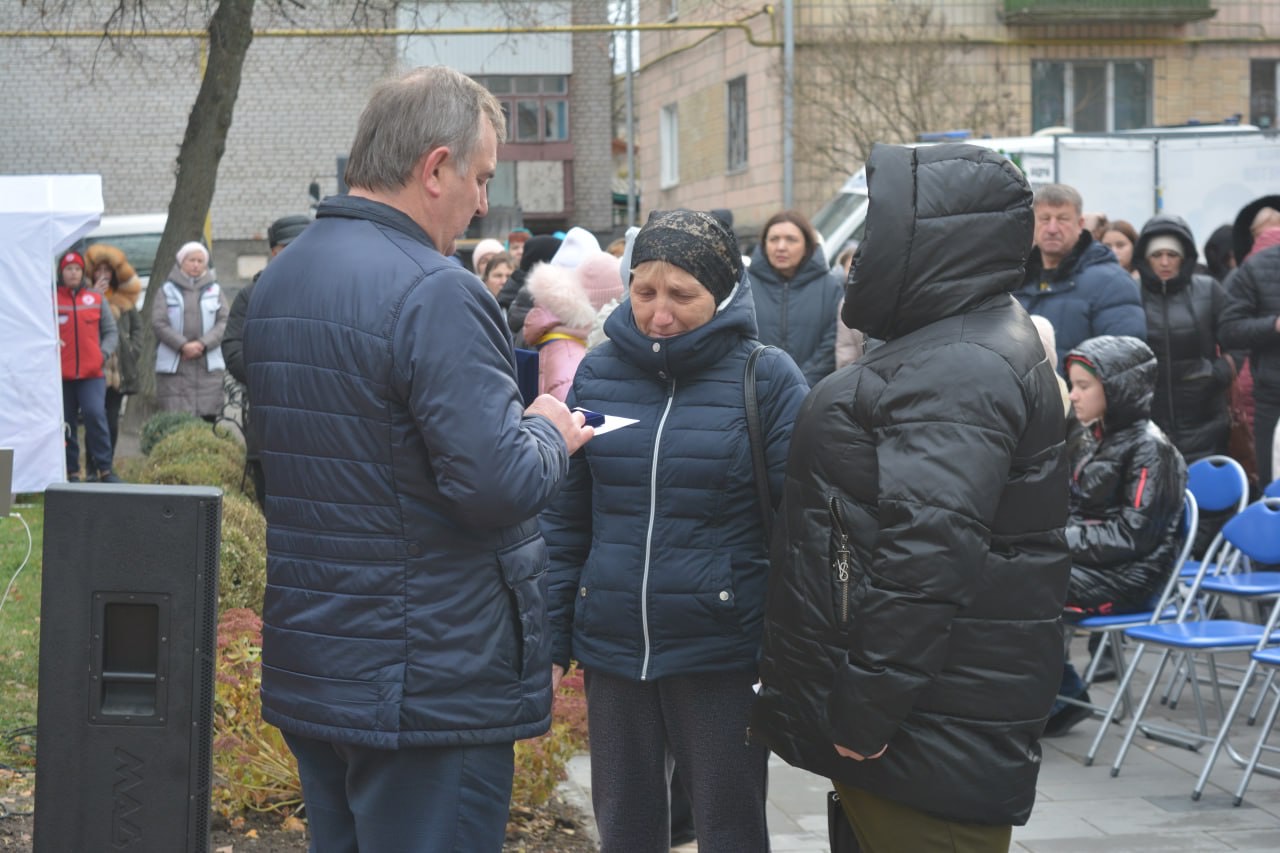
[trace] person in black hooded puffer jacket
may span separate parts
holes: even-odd
[[[750,733],[788,762],[833,779],[865,851],[931,849],[934,836],[974,838],[972,849],[1007,851],[1012,825],[1026,823],[1032,808],[1041,755],[1038,740],[1059,684],[1063,658],[1061,618],[1070,563],[1065,541],[1068,483],[1062,402],[1054,372],[1031,319],[1009,293],[1021,280],[1034,229],[1030,191],[1018,168],[996,153],[975,146],[952,144],[920,148],[876,145],[867,164],[870,196],[867,231],[846,290],[845,317],[885,343],[816,385],[796,418],[781,513],[774,534],[759,696]]]
[[[1181,520],[1188,471],[1180,452],[1149,417],[1158,368],[1152,350],[1139,339],[1125,336],[1101,336],[1085,341],[1066,357],[1073,409],[1088,432],[1071,447],[1071,515],[1066,531],[1073,562],[1066,604],[1072,618],[1142,611],[1150,607],[1169,576],[1182,543]],[[1058,702],[1046,728],[1046,736],[1059,736],[1092,712],[1085,707]],[[1067,662],[1060,688],[1061,696],[1089,701],[1082,682]]]
[[[1227,396],[1235,371],[1227,356],[1219,351],[1217,329],[1226,299],[1224,290],[1212,277],[1194,272],[1198,254],[1191,230],[1182,217],[1161,213],[1144,224],[1135,247],[1135,268],[1139,271],[1147,328],[1147,340],[1156,357],[1157,370],[1150,418],[1162,429],[1188,462],[1226,452],[1230,425]]]

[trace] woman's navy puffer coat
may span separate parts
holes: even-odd
[[[1064,536],[1068,486],[1061,398],[1054,372],[1028,315],[1007,292],[1021,281],[1033,227],[1030,190],[1014,166],[995,153],[964,144],[922,148],[875,146],[868,165],[871,198],[867,235],[847,289],[845,312],[885,343],[814,387],[796,422],[781,515],[772,546],[773,567],[761,667],[763,690],[753,715],[752,734],[790,763],[947,820],[996,825],[1024,824],[1031,812],[1040,762],[1039,738],[1059,684],[1063,658],[1061,617],[1070,563]],[[860,762],[838,756],[836,743],[868,756],[888,745],[882,757]]]
[[[578,368],[568,405],[638,420],[633,426],[595,437],[570,463],[570,472],[558,497],[540,518],[550,552],[549,593],[553,661],[566,666],[571,656],[587,668],[638,681],[703,672],[756,671],[769,566],[746,426],[743,379],[746,360],[757,344],[751,287],[745,275],[726,306],[704,326],[662,341],[644,336],[636,327],[629,299],[610,315],[604,326],[610,340],[589,352]],[[808,387],[791,357],[773,347],[763,352],[756,366],[759,409],[773,502],[778,503],[793,421]]]

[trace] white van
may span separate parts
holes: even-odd
[[[137,272],[145,291],[167,220],[167,213],[151,214],[121,215],[103,216],[98,226],[73,247],[81,252],[89,246],[98,243],[105,243],[120,249]]]
[[[813,216],[812,222],[818,233],[825,257],[834,268],[838,253],[850,241],[861,242],[864,234],[868,200],[865,168],[861,168],[844,182],[839,192]],[[1055,141],[1052,135],[956,140],[992,149],[1006,156],[1022,169],[1033,189],[1053,182]],[[932,142],[910,144],[914,146],[937,144]]]

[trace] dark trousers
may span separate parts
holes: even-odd
[[[118,442],[118,422],[124,396],[119,391],[108,386],[105,392],[105,409],[110,438],[110,444],[113,458]]]
[[[84,423],[87,461],[92,475],[111,471],[112,465],[111,441],[105,411],[105,379],[100,377],[95,379],[62,380],[64,414],[64,422],[67,428],[66,459],[68,474],[78,474],[80,470],[78,432],[78,423],[81,418]]]
[[[672,767],[678,765],[692,804],[700,853],[766,853],[770,849],[765,810],[768,753],[763,747],[745,742],[753,694],[749,672],[668,677],[654,682],[640,682],[587,669],[585,675],[591,750],[592,800],[603,853],[666,853],[670,848],[669,796]]]
[[[1260,489],[1264,488],[1274,480],[1280,473],[1272,471],[1273,435],[1280,417],[1280,395],[1273,399],[1258,395],[1255,385],[1255,414],[1254,423],[1255,445]]]
[[[1010,847],[1012,826],[992,826],[948,821],[896,802],[882,798],[858,788],[834,783],[844,810],[853,826],[862,853],[899,853],[904,850],[913,853],[1007,853]]]
[[[514,763],[512,743],[458,747],[431,747],[382,750],[317,740],[285,732],[285,740],[297,759],[311,839],[309,853],[456,853],[499,853],[503,848],[509,809]]]

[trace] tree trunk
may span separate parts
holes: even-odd
[[[136,407],[141,411],[154,409],[155,378],[154,369],[156,353],[150,319],[154,300],[162,298],[161,287],[174,263],[176,251],[183,243],[200,238],[213,198],[219,164],[225,148],[240,84],[243,65],[252,40],[252,16],[255,0],[220,0],[209,23],[208,54],[202,82],[190,116],[177,160],[176,183],[169,207],[166,227],[158,248],[142,312],[145,339],[140,363],[141,395],[147,402]]]

